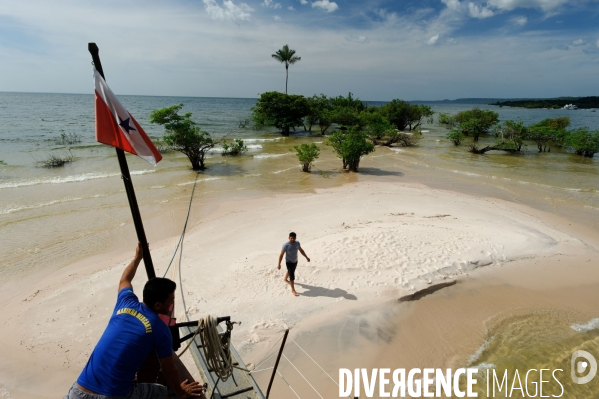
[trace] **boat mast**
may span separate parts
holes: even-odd
[[[121,172],[121,176],[124,183],[138,239],[143,251],[143,259],[148,279],[156,278],[156,276],[144,229],[131,178],[124,151],[115,147],[116,152]],[[106,80],[104,75],[103,70],[99,56],[99,47],[94,43],[88,43],[88,49],[92,57],[94,66],[101,76]]]

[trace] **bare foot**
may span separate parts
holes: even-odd
[[[296,291],[292,291],[292,294],[295,296],[299,296],[299,295]]]

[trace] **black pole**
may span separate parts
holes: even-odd
[[[289,332],[288,328],[285,332],[279,352],[276,360],[267,391],[266,398],[267,399],[269,398],[269,395],[274,379],[278,366],[281,357],[286,341]]]
[[[115,147],[119,164],[129,203],[139,243],[140,243],[143,251],[143,258],[148,280],[156,277],[143,225],[130,174],[124,151]],[[88,49],[92,57],[95,68],[105,80],[105,78],[99,55],[99,47],[94,43],[88,43]]]

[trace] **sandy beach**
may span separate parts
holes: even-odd
[[[524,206],[495,199],[475,197],[414,184],[364,181],[304,194],[283,194],[211,204],[202,222],[186,233],[180,275],[175,264],[166,275],[184,286],[177,291],[176,314],[183,320],[182,292],[190,319],[211,315],[228,315],[242,324],[234,326],[233,343],[248,363],[257,364],[286,328],[291,328],[291,337],[316,358],[334,379],[340,367],[400,367],[464,365],[485,340],[491,318],[498,320],[516,309],[567,309],[569,316],[582,323],[599,316],[591,304],[598,300],[599,273],[592,266],[599,247],[595,231]],[[133,254],[133,243],[130,251],[99,255],[79,261],[50,274],[32,276],[2,285],[0,297],[6,308],[0,339],[0,398],[30,398],[61,397],[79,373],[104,328],[114,305],[118,278]],[[276,270],[277,256],[290,231],[295,231],[311,262],[301,259],[295,276],[299,297],[293,297],[283,280],[284,270]],[[179,237],[149,243],[156,265],[168,264]],[[397,299],[436,284],[453,281],[459,282],[416,301],[399,303]],[[358,334],[355,339],[343,338],[353,323],[363,319],[375,335]],[[336,398],[337,389],[323,372],[316,374],[316,388]],[[280,379],[275,386],[272,397],[291,397]],[[141,266],[133,285],[139,294],[146,278]],[[289,374],[290,365],[282,365],[281,371]],[[260,385],[265,383],[264,376],[255,375]],[[313,390],[300,397],[317,397]],[[288,381],[302,384],[297,378],[290,376]],[[392,331],[387,338],[379,332]],[[158,267],[157,276],[166,272]]]

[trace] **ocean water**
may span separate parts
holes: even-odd
[[[541,154],[530,144],[522,154],[489,153],[480,156],[468,153],[465,145],[456,148],[445,138],[446,128],[436,123],[423,126],[424,132],[418,146],[409,148],[379,148],[362,160],[359,174],[346,173],[320,134],[298,131],[285,138],[273,129],[256,130],[239,124],[249,118],[255,99],[120,96],[121,100],[153,139],[160,139],[163,127],[149,124],[151,110],[182,103],[198,124],[216,138],[242,138],[251,150],[239,157],[223,157],[216,148],[207,159],[208,170],[198,173],[191,171],[185,155],[168,151],[156,168],[133,156],[127,156],[148,239],[152,243],[178,236],[182,229],[193,184],[197,182],[190,222],[191,228],[219,202],[282,193],[307,192],[363,180],[422,183],[432,187],[503,199],[559,215],[599,230],[599,157],[585,158],[557,149]],[[6,163],[0,166],[0,276],[3,283],[36,272],[49,273],[76,261],[97,254],[130,250],[137,242],[114,150],[94,141],[94,101],[91,95],[0,93],[0,159]],[[565,356],[574,346],[587,345],[596,352],[598,323],[579,329],[573,328],[567,317],[541,316],[533,318],[516,318],[507,320],[490,334],[490,341],[472,362],[511,369],[529,351],[528,363],[532,365],[541,360],[549,365],[566,364]],[[588,110],[525,110],[478,105],[497,111],[502,119],[522,120],[526,124],[557,116],[570,116],[572,127],[586,126],[599,130],[599,113]],[[310,174],[302,173],[291,149],[300,143],[318,143],[321,153]],[[51,154],[69,154],[75,156],[75,161],[59,168],[46,169],[36,163]],[[435,112],[457,113],[475,105],[431,104]],[[61,133],[81,135],[82,141],[70,146],[56,144]],[[538,341],[529,336],[531,331],[546,335],[548,341]],[[492,142],[493,138],[481,138],[481,144]]]

